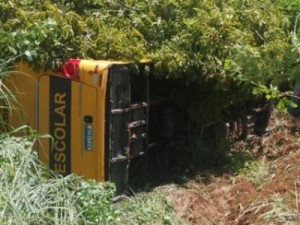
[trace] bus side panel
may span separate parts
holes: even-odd
[[[72,82],[72,123],[72,133],[71,137],[72,141],[71,148],[72,146],[72,172],[82,176],[86,179],[95,179],[99,181],[104,181],[97,179],[97,161],[99,157],[99,152],[101,149],[97,148],[98,144],[97,142],[102,140],[100,138],[96,138],[100,135],[98,134],[97,119],[97,113],[96,108],[97,104],[97,89],[88,85],[78,82]]]
[[[7,120],[14,129],[19,127],[25,124],[30,126],[33,130],[37,130],[37,122],[35,117],[36,113],[37,101],[36,97],[37,83],[34,76],[30,76],[29,74],[15,73],[6,79],[5,83],[12,93],[13,96],[17,98],[15,102],[13,98],[8,99],[8,106],[13,109],[9,115],[9,120]]]
[[[39,97],[38,102],[39,100],[38,109],[38,129],[40,134],[49,134],[49,111],[50,113],[49,106],[49,76],[43,76],[39,80],[39,90],[38,88]],[[40,143],[38,148],[39,158],[45,165],[49,166],[49,152],[53,143],[52,143],[50,138],[43,138],[39,140],[39,144]]]

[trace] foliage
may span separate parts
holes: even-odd
[[[30,0],[12,0],[0,3],[0,59],[8,62],[11,58],[29,61],[33,66],[56,69],[67,58],[86,58],[136,61],[147,59],[154,63],[156,74],[167,78],[183,78],[181,89],[187,91],[179,97],[178,89],[174,91],[181,106],[186,106],[189,114],[204,121],[208,124],[219,118],[224,109],[234,104],[244,103],[250,99],[252,85],[256,87],[252,93],[257,94],[264,94],[270,99],[279,96],[277,86],[284,81],[292,82],[296,79],[299,67],[299,56],[298,25],[293,26],[299,15],[298,0],[287,1],[231,0],[226,1],[214,0],[207,1],[191,0],[151,0],[147,1],[133,0],[46,0],[42,1]],[[99,184],[92,181],[86,182],[75,176],[58,179],[54,173],[52,179],[46,179],[44,174],[50,172],[37,161],[36,155],[31,152],[33,141],[27,138],[5,138],[0,140],[0,183],[1,187],[0,200],[0,217],[2,222],[8,224],[132,224],[133,220],[137,224],[151,222],[150,224],[178,224],[172,210],[161,196],[131,199],[117,206],[109,204],[115,190],[111,184]]]
[[[295,83],[299,84],[300,80],[299,72],[300,66],[299,62],[300,56],[299,46],[299,42],[298,38],[300,33],[299,32],[299,21],[298,23],[300,13],[299,0],[292,0],[288,1],[282,0],[277,0],[274,2],[278,5],[289,20],[289,27],[288,31],[290,34],[291,39],[290,40],[290,47],[286,49],[286,53],[283,62],[284,67],[283,72],[281,75],[281,81],[285,81],[290,80],[294,82]]]
[[[1,175],[0,214],[1,221],[6,224],[95,224],[104,221],[103,224],[108,224],[113,218],[114,212],[110,201],[114,194],[114,188],[111,184],[90,182],[86,182],[81,178],[73,175],[63,178],[59,177],[53,173],[50,179],[44,175],[49,173],[48,169],[40,164],[36,155],[31,151],[33,143],[30,139],[24,138],[12,138],[5,138],[0,140],[0,171]]]
[[[84,31],[84,24],[81,23],[80,16],[72,12],[63,12],[58,8],[47,1],[43,2],[29,1],[8,1],[10,2],[0,4],[0,10],[2,14],[0,22],[1,26],[0,34],[1,50],[3,54],[3,59],[11,58],[13,56],[18,56],[37,65],[42,65],[49,68],[56,66],[59,61],[65,59],[64,57],[83,57],[81,47],[85,37],[81,35]]]
[[[246,162],[239,175],[242,177],[244,177],[248,180],[252,182],[254,185],[259,186],[263,185],[269,178],[270,180],[270,176],[268,164],[263,160],[261,161],[254,161]]]
[[[115,187],[109,183],[98,183],[94,181],[85,181],[80,177],[72,175],[63,178],[49,170],[38,161],[37,156],[32,150],[33,143],[31,139],[23,138],[6,137],[0,140],[0,171],[1,175],[0,180],[0,219],[3,224],[93,224],[163,224],[184,224],[174,216],[173,210],[166,201],[164,196],[157,194],[142,195],[131,198],[127,198],[117,204],[112,204],[112,199],[115,193]]]
[[[132,197],[128,198],[124,201],[116,205],[119,209],[119,214],[118,221],[112,224],[136,225],[143,224],[150,225],[155,224],[160,225],[158,224],[165,225],[180,225],[187,224],[177,218],[172,208],[167,201],[165,196],[159,192],[153,191],[152,193],[142,194]]]
[[[41,65],[46,62],[53,62],[71,57],[81,57],[125,59],[130,60],[147,58],[156,62],[156,67],[174,76],[186,74],[192,81],[203,74],[209,77],[217,76],[226,80],[226,76],[235,73],[254,76],[258,72],[268,74],[276,69],[277,63],[282,57],[282,51],[287,43],[285,29],[287,22],[282,13],[271,1],[243,1],[231,0],[224,3],[216,0],[208,1],[198,1],[192,0],[186,1],[174,0],[160,1],[156,0],[146,1],[132,0],[120,1],[108,0],[74,1],[61,0],[43,1],[38,2],[30,0],[24,1],[15,0],[5,3],[1,3],[1,25],[2,43],[7,43],[9,47],[1,54],[21,54],[30,61],[37,60]]]
[[[56,68],[68,58],[80,58],[109,59],[135,61],[146,59],[154,63],[156,75],[173,78],[183,77],[185,81],[185,92],[181,103],[186,104],[186,100],[196,96],[195,103],[187,106],[190,112],[208,123],[218,119],[224,110],[229,105],[247,101],[251,96],[252,82],[270,88],[270,84],[276,86],[283,81],[292,80],[286,72],[295,56],[290,43],[290,33],[291,23],[286,13],[291,7],[280,1],[262,1],[233,0],[225,1],[213,0],[207,1],[189,0],[185,1],[179,0],[152,0],[148,1],[132,0],[85,0],[81,1],[57,0],[34,1],[30,0],[13,0],[0,4],[0,49],[0,55],[2,59],[15,56],[28,61],[37,67]],[[203,102],[210,103],[211,113],[203,112]],[[198,93],[203,88],[209,89],[209,93]],[[192,82],[196,87],[196,93],[189,87]]]
[[[248,152],[244,151],[239,152],[232,149],[232,150],[228,155],[225,168],[229,170],[231,174],[237,175],[247,168],[247,167],[250,169],[254,167],[250,166],[255,164],[255,162],[253,156],[251,156]]]
[[[112,184],[108,184],[104,185],[94,181],[88,181],[82,183],[80,187],[75,191],[75,195],[76,203],[80,208],[86,224],[112,224],[116,218],[117,214],[111,204],[112,202],[112,198],[115,194],[115,188]]]

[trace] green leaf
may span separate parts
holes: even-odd
[[[224,67],[223,65],[224,70],[228,70],[227,71],[231,69],[231,60],[230,59],[226,59],[224,63]]]
[[[17,50],[14,48],[10,46],[8,47],[9,51],[10,52],[14,55],[15,55],[17,54]]]
[[[30,43],[30,41],[26,40],[23,41],[23,42],[25,45],[29,45]]]
[[[26,50],[24,53],[26,57],[29,62],[33,61],[32,55],[30,51]]]

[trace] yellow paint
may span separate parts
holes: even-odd
[[[49,105],[49,76],[45,75],[44,76],[40,76],[38,79],[39,84],[38,93],[39,98],[38,99],[38,132],[41,134],[48,134],[49,130],[49,110],[50,112]],[[39,146],[39,158],[45,165],[49,166],[49,149],[52,147],[53,143],[51,139],[47,138],[43,138],[39,140],[40,145]]]
[[[30,67],[23,64],[19,64],[16,69],[18,71],[10,76],[9,79],[8,85],[14,96],[18,99],[18,103],[13,103],[15,110],[12,111],[11,119],[13,127],[16,128],[20,126],[25,124],[31,126],[32,129],[37,130],[37,119],[36,121],[37,115],[36,113],[37,109],[37,94],[36,94],[38,86],[36,78],[39,76],[39,72],[34,72]],[[32,76],[33,73],[37,76]]]
[[[99,181],[103,181],[103,178],[98,178],[96,175],[96,169],[97,161],[100,160],[100,161],[105,160],[102,158],[97,158],[97,152],[104,150],[97,148],[97,141],[103,141],[103,139],[99,138],[97,126],[97,113],[96,109],[97,89],[94,87],[78,82],[73,81],[72,84],[71,125],[71,171],[76,174],[80,175],[87,179],[95,179]],[[93,142],[91,150],[86,150],[84,144],[84,133],[85,127],[88,123],[84,123],[84,116],[90,116],[94,119],[91,125],[93,129],[93,136],[92,140]]]
[[[102,77],[101,77],[104,71],[109,69],[113,64],[126,64],[128,63],[117,61],[93,60],[81,60],[79,66],[79,73],[80,79],[83,83],[95,86],[100,86],[102,82]],[[106,85],[106,83],[103,84]]]

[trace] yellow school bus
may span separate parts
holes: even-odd
[[[10,84],[17,97],[20,106],[16,113],[12,114],[10,121],[16,127],[22,124],[27,124],[40,134],[50,134],[53,139],[41,139],[38,149],[39,159],[52,169],[65,176],[72,173],[82,176],[86,179],[94,179],[98,181],[109,181],[116,184],[118,194],[122,193],[127,189],[130,170],[135,160],[146,160],[148,141],[148,114],[149,100],[148,79],[146,75],[146,64],[139,65],[139,69],[133,70],[131,63],[109,61],[69,59],[58,72],[48,71],[36,71],[26,64],[20,63],[17,67],[17,72],[11,78],[12,84]],[[136,169],[142,171],[147,163],[141,162],[142,168]]]

